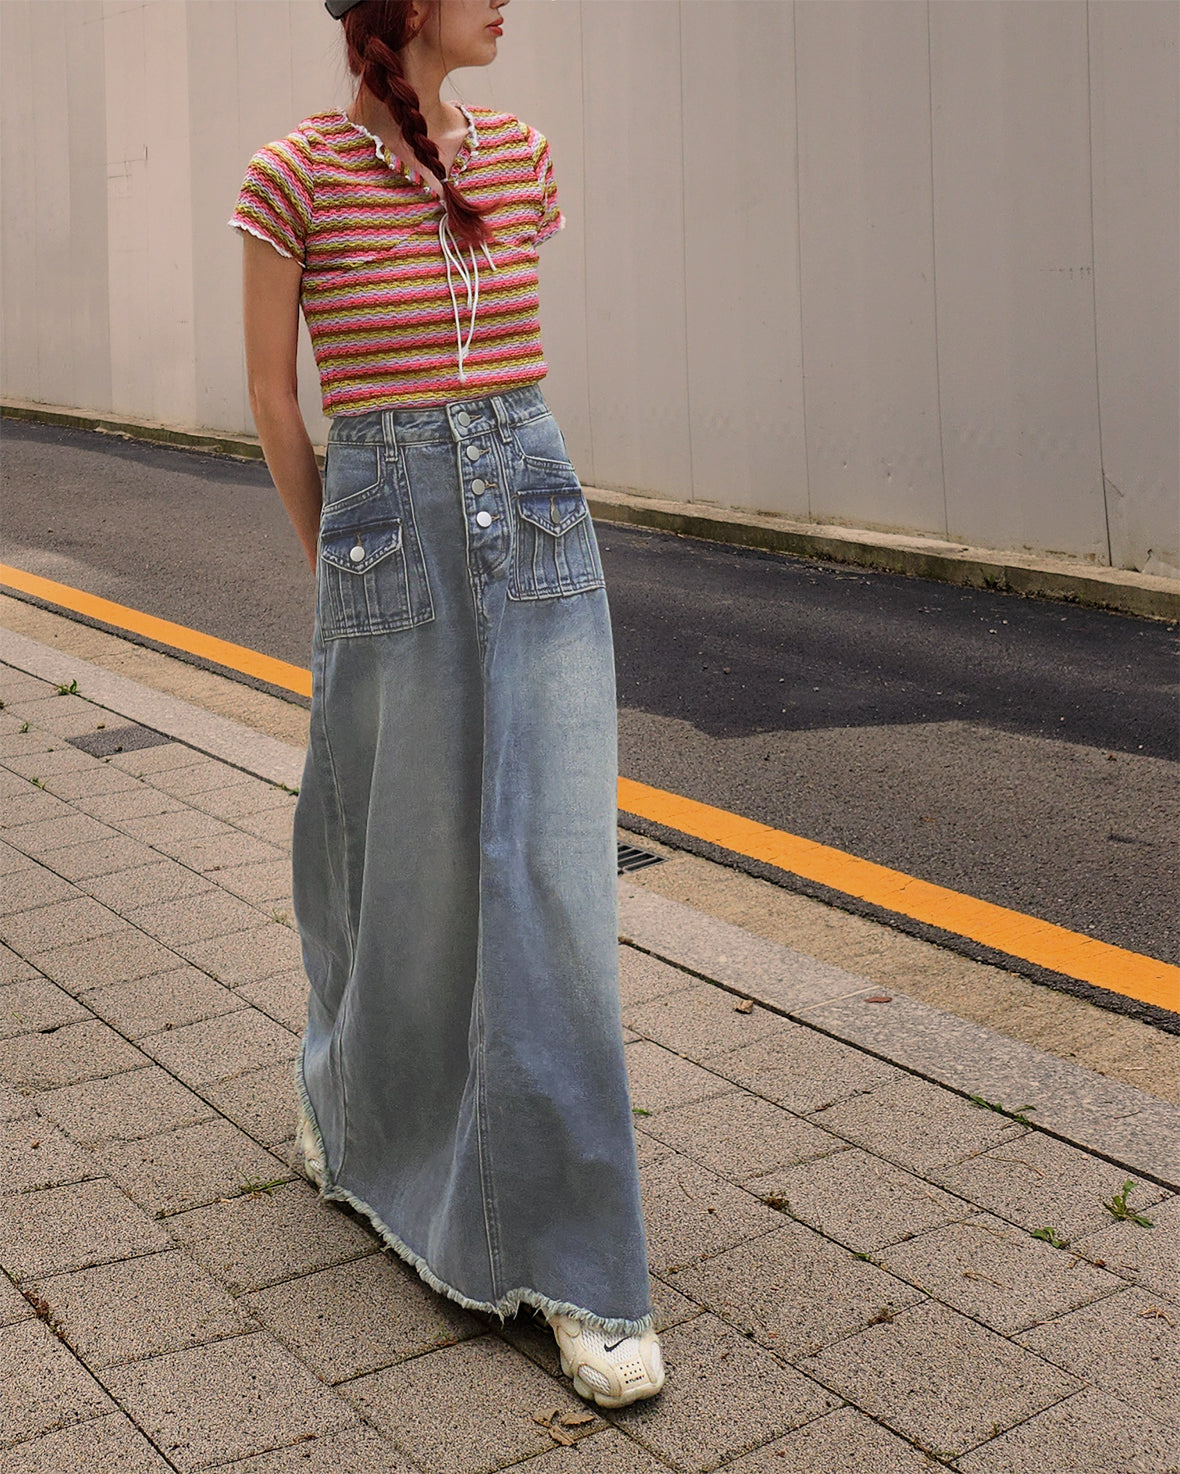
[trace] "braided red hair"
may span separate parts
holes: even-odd
[[[467,201],[447,176],[420,109],[418,96],[404,76],[400,53],[416,33],[411,0],[367,0],[348,11],[343,18],[349,69],[374,96],[387,107],[419,163],[441,182],[451,234],[460,245],[475,247],[489,240],[490,234],[481,210]]]

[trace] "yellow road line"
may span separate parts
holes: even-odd
[[[240,646],[0,563],[0,583],[77,613],[210,661],[303,696],[311,696],[312,680],[310,671]]]
[[[619,805],[622,810],[751,859],[761,861],[879,907],[979,943],[998,951],[1129,998],[1180,1012],[1180,968],[1055,925],[922,880],[712,806],[620,777]],[[299,694],[311,695],[311,672],[260,653],[25,572],[0,564],[0,584]]]
[[[1017,958],[1127,997],[1174,1011],[1180,1010],[1180,968],[908,875],[714,807],[620,777],[619,806],[624,811],[792,873],[896,913],[958,935]]]

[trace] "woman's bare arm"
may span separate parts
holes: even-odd
[[[268,468],[313,569],[316,563],[318,527],[322,502],[322,482],[310,440],[298,405],[296,364],[301,264],[280,254],[267,243],[243,231],[244,255],[244,319],[247,373],[250,404]]]

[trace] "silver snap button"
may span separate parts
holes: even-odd
[[[487,528],[492,524],[493,520],[492,514],[486,511],[480,511],[475,518],[477,525],[483,528]]]
[[[466,452],[468,459],[473,461],[479,458],[482,453],[482,447],[475,445],[470,445]]]
[[[487,488],[487,484],[482,478],[475,478],[471,484],[471,491],[477,496],[482,494]]]
[[[364,559],[365,553],[363,546],[358,543],[351,548],[349,555],[351,561],[358,563]]]
[[[471,422],[471,417],[469,413],[462,411],[456,415],[457,422],[460,426],[467,427]]]

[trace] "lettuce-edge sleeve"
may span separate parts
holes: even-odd
[[[543,135],[530,128],[531,157],[539,188],[538,223],[535,241],[538,245],[564,227],[565,219],[558,201],[557,188],[548,141]]]
[[[306,140],[301,134],[295,133],[258,151],[250,160],[229,225],[267,242],[282,255],[306,264],[306,245],[314,204],[314,190],[310,151]]]

